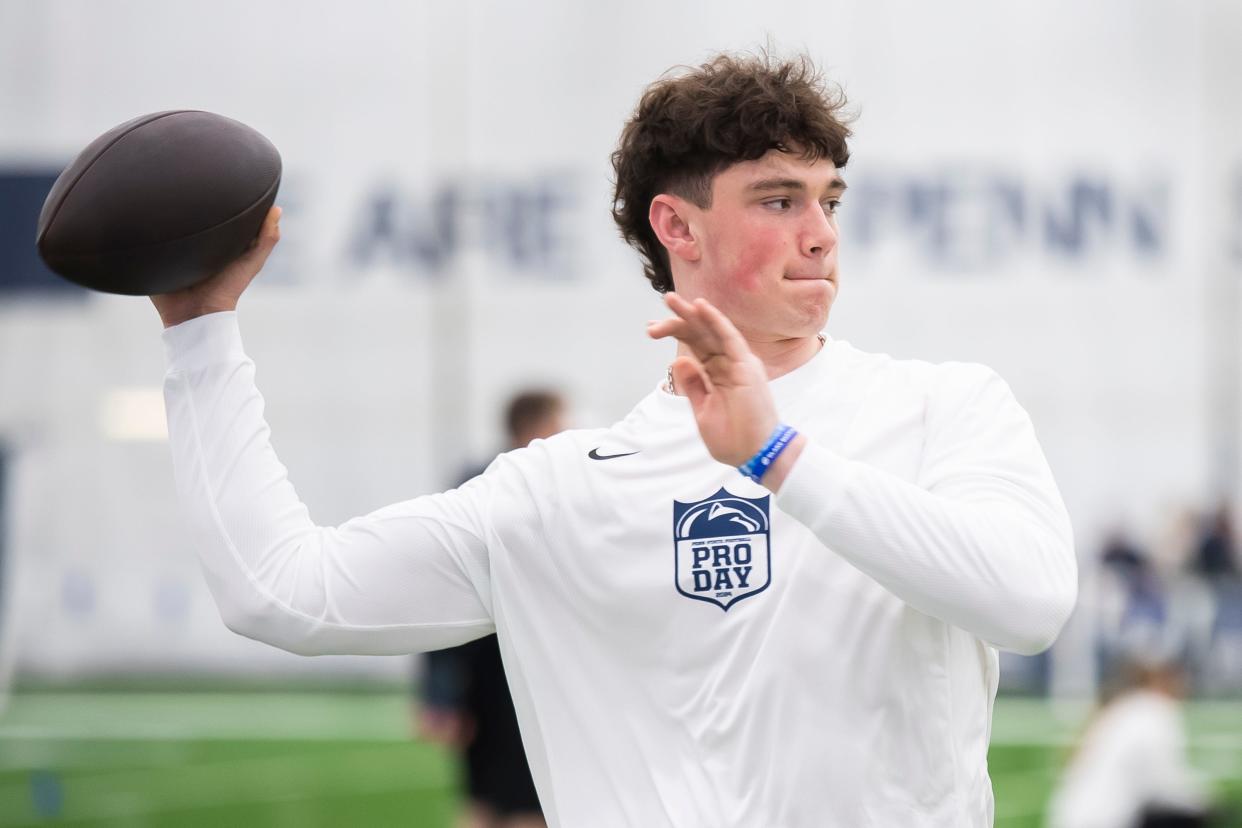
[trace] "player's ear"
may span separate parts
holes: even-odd
[[[659,240],[671,255],[687,261],[697,261],[701,254],[698,240],[691,222],[693,210],[693,205],[681,198],[670,194],[659,194],[654,197],[649,208],[649,222]]]

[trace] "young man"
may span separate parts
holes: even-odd
[[[985,762],[1000,647],[1030,654],[1049,647],[1076,601],[1076,567],[1068,518],[1027,416],[1002,380],[984,366],[892,360],[819,335],[838,289],[836,208],[848,153],[840,107],[805,61],[721,57],[693,71],[660,81],[645,93],[614,157],[617,179],[615,218],[646,259],[647,275],[675,316],[650,325],[649,335],[677,339],[677,355],[668,373],[624,420],[607,429],[571,431],[502,456],[480,477],[453,491],[398,504],[330,529],[312,524],[274,453],[232,309],[279,237],[275,210],[253,250],[210,282],[184,293],[153,298],[168,329],[166,394],[177,476],[212,588],[228,626],[242,634],[300,653],[397,653],[442,647],[497,632],[544,815],[552,826],[989,826],[993,799]]]

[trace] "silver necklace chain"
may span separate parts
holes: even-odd
[[[667,391],[672,394],[676,395],[677,393],[674,383],[672,365],[670,364],[667,368],[666,375]],[[820,345],[820,349],[822,349],[826,343],[826,337],[823,333],[819,333],[817,336]]]

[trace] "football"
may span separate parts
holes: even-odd
[[[57,178],[46,199],[38,221],[36,243],[42,260],[58,275],[92,290],[125,295],[152,295],[184,289],[207,278],[241,255],[256,237],[279,189],[282,167],[279,152],[262,134],[235,120],[205,111],[173,110],[140,116],[114,127],[91,142]]]

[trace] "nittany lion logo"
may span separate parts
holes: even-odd
[[[676,585],[679,592],[687,597],[716,604],[726,611],[734,604],[767,588],[770,583],[769,516],[769,496],[753,499],[738,497],[721,488],[707,499],[689,503],[674,501],[674,528]]]

